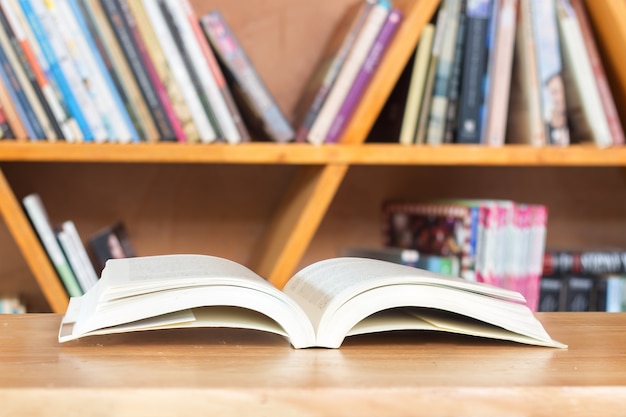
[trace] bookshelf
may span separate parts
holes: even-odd
[[[5,228],[0,225],[0,240],[8,262],[0,262],[0,290],[20,291],[36,310],[64,312],[67,299],[19,204],[20,198],[32,191],[40,192],[53,222],[73,218],[83,238],[117,220],[124,220],[139,255],[178,252],[212,253],[244,263],[279,286],[299,267],[324,257],[335,256],[343,245],[379,245],[378,209],[386,198],[414,199],[455,196],[512,198],[546,203],[550,210],[548,242],[555,245],[593,245],[626,246],[623,186],[626,148],[598,149],[591,145],[541,149],[515,145],[496,148],[473,146],[408,147],[391,144],[362,144],[402,67],[383,63],[345,132],[345,144],[319,147],[301,144],[250,143],[241,145],[109,144],[20,143],[0,142],[0,208]],[[314,40],[326,38],[351,0],[315,2],[276,0],[271,3],[249,0],[245,10],[229,1],[192,2],[198,14],[220,7],[286,114],[295,106],[301,87],[324,44]],[[388,54],[400,61],[408,59],[420,30],[437,5],[437,0],[396,0],[407,16],[397,40]],[[594,26],[619,28],[619,5],[609,1],[613,9],[605,11],[603,2],[588,1]],[[604,55],[617,59],[626,40],[622,30],[599,35]],[[609,73],[617,101],[626,98],[626,73],[618,66]]]

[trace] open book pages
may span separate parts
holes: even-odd
[[[516,292],[384,261],[351,257],[335,258],[317,262],[303,269],[292,277],[281,291],[246,267],[226,259],[203,255],[164,255],[109,260],[98,283],[82,297],[72,297],[59,331],[59,341],[64,342],[86,336],[135,331],[187,327],[238,327],[273,332],[285,336],[295,348],[314,347],[338,348],[347,336],[375,332],[406,329],[444,331],[550,347],[566,347],[552,339],[525,304],[523,296]]]

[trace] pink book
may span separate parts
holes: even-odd
[[[539,295],[539,289],[541,276],[543,268],[543,259],[545,250],[548,212],[547,207],[542,205],[531,205],[531,223],[529,257],[528,263],[529,271],[527,287],[527,291],[524,295],[526,296],[528,306],[532,311],[537,311]]]
[[[139,32],[131,12],[124,0],[120,2],[121,7],[127,21],[133,40],[137,46],[137,52],[143,63],[151,83],[164,110],[166,116],[171,126],[177,141],[182,142],[186,142],[187,138],[180,122],[173,109],[171,101],[159,76],[153,63],[148,54],[144,41]]]
[[[402,18],[401,10],[393,9],[390,13],[367,56],[337,114],[328,131],[325,142],[330,143],[334,143],[338,141],[340,137],[369,82],[380,62],[399,25]]]

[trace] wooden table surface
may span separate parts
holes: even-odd
[[[399,332],[348,338],[339,350],[315,349],[295,350],[280,336],[247,330],[225,329],[201,329],[169,330],[87,338],[58,345],[57,334],[61,316],[53,314],[0,315],[0,416],[102,416],[250,415],[261,416],[398,416],[421,415],[461,416],[584,416],[626,416],[626,313],[538,313],[539,318],[553,338],[569,345],[567,350],[526,346],[462,336],[424,332]]]

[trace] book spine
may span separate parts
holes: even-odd
[[[417,117],[419,113],[422,100],[425,82],[435,29],[433,24],[429,23],[424,28],[421,33],[415,53],[409,86],[403,114],[402,123],[399,136],[399,143],[405,145],[413,144],[417,126]]]
[[[461,5],[461,0],[446,0],[442,7],[446,7],[446,29],[443,37],[440,56],[437,65],[430,106],[426,131],[426,137],[425,142],[431,145],[442,144],[445,130],[445,120],[447,111],[450,80],[452,69],[454,62],[455,49]]]
[[[0,98],[0,139],[15,139],[15,135],[12,129],[5,111],[5,107],[2,105],[2,101]]]
[[[24,122],[23,110],[16,97],[14,92],[10,86],[10,82],[9,77],[4,68],[4,65],[0,61],[0,102],[2,106],[3,113],[5,114],[11,129],[14,133],[13,137],[19,141],[23,141],[28,139],[28,133],[26,124]]]
[[[129,14],[123,14],[119,4],[114,0],[102,0],[101,5],[129,65],[147,105],[158,132],[160,140],[169,141],[175,141],[177,138],[169,119],[156,92],[147,68],[136,44],[136,40],[132,33],[125,17]]]
[[[393,9],[389,14],[387,19],[367,56],[348,93],[335,118],[330,127],[325,142],[332,143],[338,142],[340,137],[363,93],[367,87],[368,83],[378,66],[402,19],[402,12],[397,9]]]
[[[210,103],[206,92],[203,88],[200,76],[193,65],[192,58],[188,50],[185,45],[185,42],[182,36],[181,29],[176,23],[173,16],[163,0],[157,0],[157,6],[170,33],[174,42],[176,48],[180,55],[184,70],[189,76],[193,89],[196,93],[199,99],[203,113],[206,115],[210,125],[210,137],[205,142],[210,142],[223,137],[216,115]]]
[[[57,272],[70,297],[76,297],[82,295],[82,291],[70,266],[62,251],[56,238],[46,211],[39,195],[35,194],[30,194],[23,199],[23,205],[32,224],[43,245],[45,250]]]
[[[223,113],[222,117],[225,121],[226,125],[224,129],[226,135],[226,139],[232,142],[246,142],[250,141],[250,136],[232,96],[218,62],[201,28],[198,17],[195,14],[189,0],[184,0],[179,3],[170,1],[170,3],[178,4],[182,7],[194,37],[208,66],[217,90],[215,94],[216,98],[216,105],[214,105],[216,111]]]
[[[544,275],[553,276],[569,274],[621,274],[626,273],[626,252],[618,251],[567,251],[549,250],[544,253],[543,259],[542,274]]]
[[[84,52],[83,56],[88,62],[90,67],[94,73],[98,86],[98,93],[97,102],[107,106],[102,111],[106,112],[112,124],[110,132],[115,136],[108,138],[122,143],[131,142],[139,142],[139,136],[129,115],[117,88],[106,66],[97,46],[94,38],[89,28],[87,20],[79,4],[78,0],[62,0],[60,4],[66,9],[66,16],[73,16],[73,19],[67,19],[68,22],[72,22],[77,26],[75,30],[80,34],[79,38],[83,40],[82,47]]]
[[[458,128],[457,143],[480,143],[481,128],[481,107],[484,101],[483,92],[484,94],[483,84],[488,62],[487,45],[493,0],[480,0],[467,3],[466,12],[466,38],[459,105],[458,114]]]
[[[95,137],[82,106],[79,102],[65,73],[61,62],[57,56],[57,52],[54,45],[58,43],[55,31],[50,29],[55,26],[50,23],[45,14],[45,8],[40,4],[26,0],[19,0],[19,4],[37,42],[41,49],[42,54],[59,89],[66,102],[69,112],[75,119],[81,131],[81,139],[85,141],[92,141]]]
[[[178,2],[173,3],[166,0],[159,0],[159,4],[171,31],[175,32],[175,38],[193,82],[200,95],[205,110],[218,138],[230,142],[238,142],[242,139],[239,138],[233,123],[225,124],[225,120],[230,119],[226,105],[222,99],[219,103],[215,100],[221,96],[214,79],[198,45],[196,38],[182,9],[178,7]],[[237,137],[232,136],[233,130]],[[228,133],[223,129],[228,127]]]
[[[609,127],[613,141],[613,145],[621,145],[625,143],[625,136],[606,75],[604,67],[597,47],[596,42],[588,15],[584,5],[581,0],[569,0],[573,8],[581,31],[589,61],[593,70],[594,78],[601,100],[602,105]]]
[[[466,33],[466,25],[467,17],[466,12],[467,0],[463,0],[459,11],[457,32],[453,62],[450,78],[450,82],[448,90],[448,106],[446,114],[443,143],[454,143],[457,131],[457,120],[458,102],[461,83],[462,67],[464,56],[464,48]]]
[[[493,81],[490,95],[486,98],[489,103],[483,116],[484,124],[482,143],[492,146],[500,146],[505,143],[506,127],[508,115],[508,109],[514,50],[518,7],[517,0],[501,0],[501,6],[499,13],[497,33],[493,50],[493,66],[492,77]]]
[[[334,55],[324,72],[322,80],[319,86],[314,81],[310,81],[313,87],[317,88],[312,100],[298,128],[295,141],[298,142],[306,142],[309,132],[327,97],[329,92],[337,77],[369,14],[377,0],[369,0],[362,3],[362,7],[352,23],[350,30],[346,33],[337,51],[331,51]]]
[[[538,73],[539,78],[540,96],[544,127],[549,145],[567,146],[570,142],[566,111],[566,100],[563,83],[562,73],[561,46],[558,32],[556,12],[556,3],[551,1],[537,0],[530,0],[530,7]]]
[[[216,136],[213,128],[203,108],[197,91],[194,87],[189,74],[182,59],[180,51],[176,45],[173,36],[168,27],[157,3],[152,0],[142,0],[144,9],[149,19],[165,55],[171,68],[171,72],[179,84],[199,135],[200,142],[208,143],[215,140]]]
[[[529,281],[527,286],[528,292],[526,297],[529,308],[534,311],[537,309],[539,285],[542,272],[543,261],[543,257],[545,250],[548,214],[547,207],[542,205],[531,205],[531,220],[529,258],[528,264],[529,268]]]
[[[222,63],[233,80],[234,86],[244,98],[255,118],[259,119],[262,123],[261,134],[271,140],[278,142],[288,142],[294,139],[295,133],[260,77],[258,73],[221,13],[216,10],[201,17],[201,24],[204,31]]]
[[[176,116],[172,106],[171,101],[148,53],[145,42],[139,33],[136,22],[128,6],[127,0],[114,0],[121,14],[126,31],[127,30],[142,64],[146,71],[150,84],[154,90],[159,108],[163,113],[171,132],[166,132],[165,139],[170,139],[185,142],[187,139],[180,122]]]
[[[107,17],[100,0],[80,0],[83,7],[97,34],[94,38],[101,39],[100,43],[96,42],[111,74],[115,74],[120,86],[126,97],[125,105],[129,114],[133,117],[133,121],[141,139],[147,141],[154,141],[159,137],[159,133],[151,114],[144,96],[128,62],[125,57],[120,44]]]
[[[173,74],[161,42],[157,38],[154,28],[141,1],[131,1],[127,2],[135,21],[140,35],[144,41],[149,56],[153,63],[158,76],[161,81],[170,100],[176,116],[180,123],[188,141],[194,143],[199,142],[200,136],[190,110],[188,106],[177,78]]]
[[[308,141],[314,144],[321,144],[325,142],[331,125],[338,111],[350,89],[367,55],[386,20],[391,10],[391,5],[389,1],[379,1],[368,18],[337,78],[329,94],[312,126],[308,136]]]

